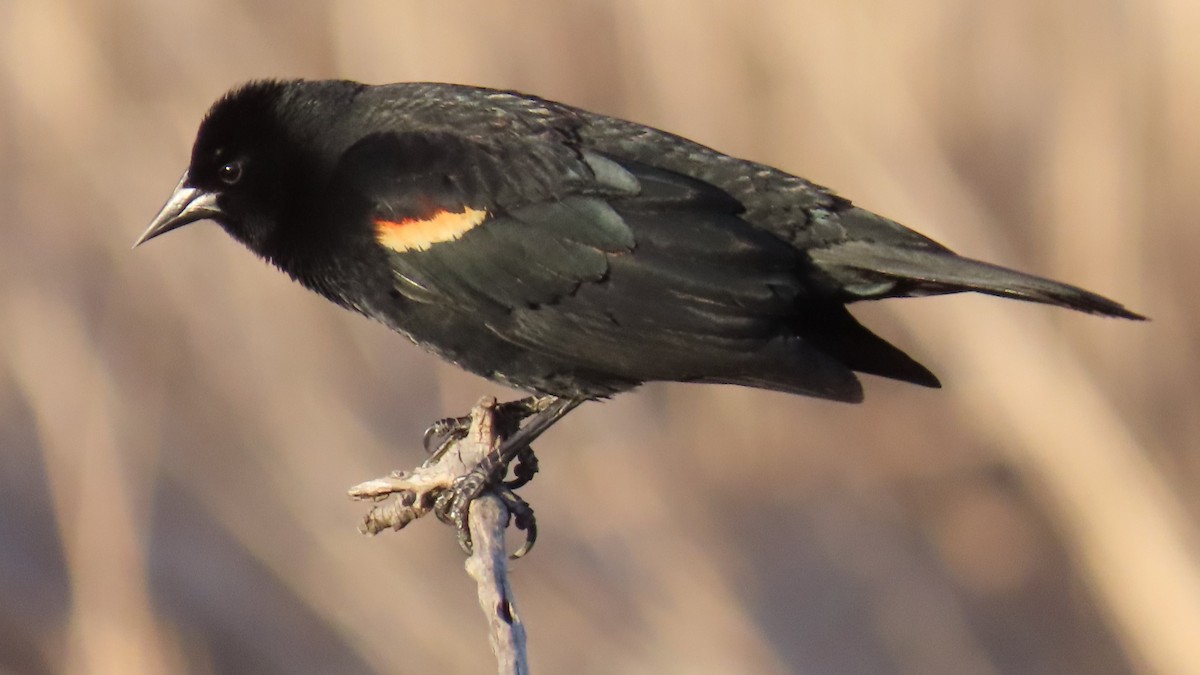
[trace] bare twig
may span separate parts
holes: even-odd
[[[507,564],[508,556],[505,546],[504,531],[510,515],[501,499],[492,494],[485,494],[471,503],[469,521],[475,551],[465,563],[467,572],[476,580],[480,606],[488,620],[492,650],[498,661],[498,672],[502,675],[527,675],[529,671],[526,658],[525,629],[517,613],[512,590],[507,577]]]
[[[361,529],[364,533],[375,534],[389,528],[398,530],[433,510],[437,497],[458,479],[466,475],[502,442],[496,428],[497,401],[492,397],[485,397],[472,409],[470,429],[464,438],[452,441],[450,447],[434,460],[407,472],[397,472],[356,485],[349,492],[352,498],[379,501],[365,517]],[[524,675],[528,673],[524,628],[517,615],[512,590],[507,578],[507,553],[504,537],[510,515],[503,501],[489,490],[470,504],[469,524],[474,551],[466,562],[467,572],[476,580],[480,605],[489,623],[491,643],[500,675]],[[385,501],[391,495],[396,499]]]

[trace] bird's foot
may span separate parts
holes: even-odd
[[[488,476],[481,463],[468,474],[459,478],[448,488],[441,491],[434,502],[433,509],[438,518],[455,529],[460,547],[469,555],[473,552],[472,540],[467,520],[471,503],[480,496],[490,491],[502,500],[512,518],[510,522],[525,533],[525,541],[510,557],[514,559],[522,557],[533,547],[537,537],[536,518],[532,507],[494,474]]]
[[[422,443],[425,450],[430,457],[426,460],[426,464],[436,461],[452,443],[466,437],[471,423],[471,417],[465,416],[463,417],[449,417],[440,419],[431,424],[424,432]]]
[[[454,442],[466,437],[473,419],[469,416],[442,418],[431,424],[423,433],[423,447],[430,456],[427,462],[434,461]],[[523,420],[545,409],[556,398],[549,396],[531,396],[525,398],[498,404],[495,411],[496,422],[502,436],[511,435]]]
[[[399,529],[430,511],[455,528],[461,547],[470,554],[472,549],[468,518],[471,501],[490,491],[502,500],[511,516],[510,522],[525,533],[525,542],[512,557],[524,555],[533,545],[537,537],[536,520],[532,507],[514,492],[530,481],[537,471],[537,459],[529,444],[582,400],[547,396],[528,398],[497,405],[494,399],[486,399],[474,408],[470,417],[448,418],[435,422],[425,433],[424,439],[427,449],[437,445],[430,457],[412,472],[400,472],[361,484],[350,491],[352,497],[379,501],[394,493],[398,499],[375,506],[365,519],[364,532],[376,533],[388,528]]]
[[[515,526],[526,533],[526,541],[511,557],[519,558],[531,549],[537,538],[536,521],[532,507],[516,494],[515,490],[527,484],[538,471],[538,462],[530,443],[580,402],[552,397],[529,397],[497,406],[494,421],[497,436],[503,440],[494,450],[486,455],[465,475],[459,478],[437,497],[433,510],[441,521],[455,528],[460,546],[469,555],[472,550],[471,537],[467,521],[470,505],[473,500],[490,490],[505,503],[513,517]],[[519,425],[527,418],[529,422],[524,428]],[[511,467],[513,477],[505,481]]]

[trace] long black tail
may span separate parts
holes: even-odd
[[[1077,287],[960,256],[936,246],[914,247],[860,240],[851,240],[808,251],[813,263],[831,277],[850,299],[869,299],[954,293],[969,291],[1059,306],[1090,313],[1136,320],[1146,318],[1109,299]]]

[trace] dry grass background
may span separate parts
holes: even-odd
[[[232,83],[263,76],[346,77],[374,82],[427,79],[516,88],[668,128],[725,150],[798,172],[973,255],[1075,282],[1121,299],[1155,319],[1142,326],[975,296],[891,302],[857,312],[943,375],[942,392],[871,380],[864,406],[844,406],[734,388],[657,386],[579,411],[538,444],[544,473],[525,493],[538,508],[543,541],[513,572],[537,673],[1200,673],[1200,584],[1195,526],[1200,509],[1200,318],[1195,295],[1200,233],[1200,5],[1190,0],[1095,2],[1029,0],[537,2],[0,0],[0,673],[330,673],[489,672],[492,666],[473,590],[450,532],[431,523],[372,540],[354,532],[362,509],[342,496],[351,483],[418,461],[419,433],[432,418],[463,411],[493,386],[442,365],[385,330],[303,291],[206,224],[173,234],[133,253],[128,246],[175,184],[203,109]]]

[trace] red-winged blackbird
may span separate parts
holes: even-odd
[[[917,232],[859,208],[819,186],[774,168],[731,157],[676,135],[520,93],[446,84],[414,83],[371,86],[346,81],[270,81],[247,84],[216,102],[200,126],[189,166],[170,200],[137,243],[197,220],[209,219],[311,290],[384,323],[427,349],[476,374],[566,402],[605,397],[652,380],[730,383],[851,402],[862,399],[859,371],[933,387],[939,382],[927,369],[859,324],[844,305],[861,300],[973,291],[1131,319],[1142,318],[1117,303],[1079,288],[961,257]]]

